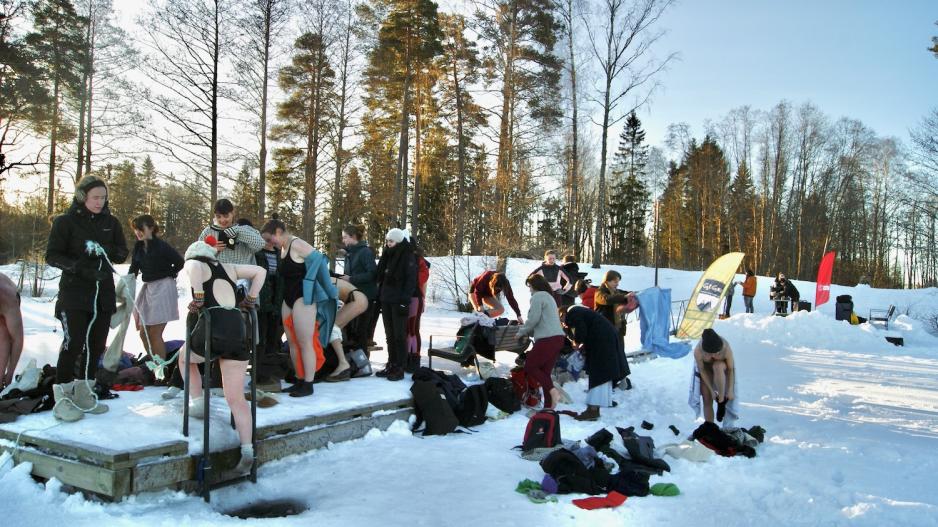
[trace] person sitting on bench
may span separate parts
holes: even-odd
[[[210,309],[211,329],[202,333],[202,344],[212,334],[211,358],[219,360],[224,396],[233,416],[241,447],[241,458],[235,470],[243,473],[251,468],[254,458],[251,433],[252,429],[251,414],[244,395],[245,375],[249,357],[249,350],[242,340],[222,349],[217,349],[215,335],[230,335],[243,334],[244,319],[237,307],[250,308],[255,305],[259,293],[265,281],[266,270],[256,265],[224,264],[217,261],[217,249],[202,240],[189,245],[185,255],[185,270],[192,285],[192,300],[189,305],[187,327],[195,328],[204,311]],[[204,403],[201,399],[203,386],[197,364],[204,362],[205,349],[199,345],[196,338],[190,337],[191,356],[188,375],[192,397],[190,404],[190,412],[193,417],[204,419]],[[239,302],[236,296],[237,289],[235,283],[239,279],[250,279],[251,285],[244,299]],[[186,367],[184,353],[179,354],[180,371]]]

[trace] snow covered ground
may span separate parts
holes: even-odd
[[[510,448],[520,443],[527,420],[521,413],[480,426],[477,433],[425,438],[411,435],[406,423],[398,422],[385,432],[373,431],[363,438],[261,466],[257,485],[246,484],[214,492],[211,505],[191,495],[169,491],[135,496],[118,503],[102,503],[64,492],[56,480],[41,485],[30,478],[28,465],[12,466],[7,456],[0,458],[0,508],[5,526],[30,526],[65,520],[71,525],[223,525],[248,523],[222,514],[257,500],[294,499],[309,507],[302,515],[274,520],[251,520],[250,525],[537,525],[938,525],[938,497],[934,480],[938,466],[938,341],[922,320],[938,311],[938,289],[896,290],[832,286],[831,297],[852,293],[858,314],[895,304],[900,315],[894,324],[907,343],[900,348],[885,342],[879,329],[834,321],[832,302],[816,311],[772,318],[768,290],[770,278],[760,276],[755,315],[742,314],[742,299],[736,295],[733,318],[715,323],[715,329],[732,343],[737,356],[742,426],[761,425],[768,431],[755,459],[711,457],[704,465],[668,458],[673,472],[651,479],[676,483],[683,493],[677,498],[632,498],[615,510],[585,511],[570,504],[574,496],[560,496],[559,503],[536,505],[513,490],[525,478],[541,480],[540,465],[523,460]],[[562,417],[563,438],[582,439],[603,427],[638,425],[644,419],[656,425],[650,434],[659,446],[679,440],[667,428],[673,423],[685,437],[696,425],[686,397],[692,364],[690,356],[677,360],[659,359],[632,365],[633,391],[617,392],[618,408],[604,409],[600,423],[581,423]],[[23,298],[27,338],[22,366],[31,358],[54,363],[61,335],[52,313],[56,285],[52,281],[41,299]],[[423,317],[424,347],[429,334],[454,334],[460,316],[451,310],[454,259],[434,258],[429,296],[432,304]],[[409,384],[372,380],[321,386],[307,404],[329,406],[344,397],[353,404],[366,384],[372,396],[406,395]],[[686,299],[701,273],[661,270],[660,284],[673,289],[673,299]],[[529,297],[522,279],[537,262],[511,259],[507,270],[522,309],[526,311]],[[653,284],[653,268],[616,267],[623,275],[622,288],[639,290]],[[143,412],[125,413],[120,426],[138,436],[154,425]],[[583,409],[586,383],[564,385],[574,400],[571,410]],[[498,354],[497,371],[504,375],[513,363],[514,354]],[[630,326],[626,350],[639,349],[637,322]],[[813,301],[814,283],[795,281],[805,300]],[[139,340],[130,334],[125,349],[135,353],[143,350]],[[465,260],[458,258],[456,277],[466,287]],[[182,338],[181,322],[167,328],[167,338]],[[474,373],[442,360],[438,366],[453,368],[474,381]],[[114,425],[106,416],[91,416],[82,423]],[[476,258],[470,262],[472,275],[492,260]],[[181,306],[189,302],[186,287],[180,280]],[[9,265],[0,269],[15,279],[19,269]],[[584,268],[597,283],[603,271]]]

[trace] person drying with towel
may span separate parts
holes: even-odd
[[[700,400],[702,397],[704,418],[708,422],[714,422],[714,414],[713,403],[717,403],[716,420],[722,422],[728,409],[728,404],[732,420],[738,419],[737,406],[734,401],[736,397],[736,383],[735,362],[733,352],[727,341],[721,337],[712,329],[708,328],[704,330],[700,341],[694,349],[695,367],[694,377],[692,381],[691,406],[695,408],[699,417]],[[700,389],[693,390],[698,384]],[[699,396],[692,392],[699,391]],[[726,422],[723,426],[730,426]]]

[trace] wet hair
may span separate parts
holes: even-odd
[[[621,280],[621,275],[618,271],[610,270],[604,274],[603,282],[607,282],[615,280]]]
[[[550,285],[547,281],[541,274],[535,274],[528,277],[526,281],[526,285],[527,285],[536,291],[541,291],[546,292],[552,294],[553,291]]]
[[[571,254],[566,254],[563,259],[564,263],[576,263],[576,259],[575,255]]]
[[[142,231],[145,227],[149,227],[152,231],[152,235],[155,237],[159,233],[160,229],[152,216],[148,214],[136,216],[130,223],[133,229]]]
[[[584,294],[589,288],[591,284],[589,279],[581,279],[576,281],[574,287],[574,291],[579,295]]]
[[[363,239],[365,233],[365,229],[364,225],[358,225],[348,224],[343,228],[343,232],[348,235],[355,238],[359,241]]]
[[[557,256],[557,252],[555,250],[552,249],[545,251],[544,256],[545,261],[549,255],[554,255],[555,257]]]
[[[508,280],[504,273],[496,272],[491,276],[489,283],[489,287],[493,295],[497,295],[503,291],[509,284]]]
[[[229,199],[225,198],[221,198],[216,201],[213,208],[213,212],[216,214],[231,214],[234,210],[234,205]]]
[[[748,276],[754,276],[754,271],[750,268],[746,270],[747,277]]]
[[[276,234],[276,230],[279,229],[284,232],[288,231],[287,225],[276,216],[278,215],[274,215],[270,220],[265,223],[261,230],[261,233],[272,234],[270,235]]]
[[[236,221],[237,225],[241,226],[245,226],[254,227],[253,223],[247,218],[241,218]]]

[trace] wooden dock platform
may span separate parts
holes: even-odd
[[[119,399],[107,401],[111,411],[101,415],[90,415],[75,423],[58,423],[50,412],[25,416],[12,423],[0,425],[0,450],[11,452],[16,463],[31,462],[33,475],[44,479],[55,478],[66,484],[108,499],[116,500],[136,493],[166,489],[190,490],[195,487],[202,450],[202,421],[190,419],[190,438],[182,435],[181,396],[166,402],[160,399],[161,388],[152,387],[139,392],[122,392]],[[323,447],[329,443],[361,438],[373,427],[384,431],[396,420],[407,420],[414,411],[406,383],[392,383],[376,378],[364,378],[343,383],[317,384],[313,397],[292,399],[285,394],[276,394],[280,403],[270,408],[258,408],[257,447],[256,456],[259,464]],[[213,397],[210,418],[212,479],[223,481],[226,471],[234,467],[240,455],[237,436],[230,425],[228,409],[222,397]]]

